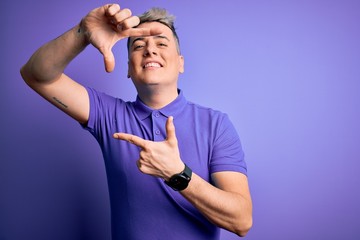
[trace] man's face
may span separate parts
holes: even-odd
[[[162,33],[159,35],[147,37],[134,37],[130,39],[129,52],[128,73],[137,87],[144,85],[171,85],[173,86],[177,84],[178,75],[184,71],[184,59],[178,52],[174,36],[170,28],[158,22],[147,22],[138,26],[142,27],[156,27],[161,29]]]

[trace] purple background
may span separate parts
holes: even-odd
[[[293,239],[360,239],[360,176],[359,172],[360,162],[360,2],[356,0],[252,1],[211,1],[199,0],[173,1],[165,0],[149,1],[123,0],[120,5],[131,8],[136,15],[153,6],[165,7],[177,16],[177,26],[185,59],[185,73],[181,76],[180,85],[189,100],[227,112],[230,116],[242,139],[249,169],[249,176],[254,206],[254,226],[245,239]],[[93,1],[66,0],[62,1],[25,0],[21,1],[4,1],[0,2],[1,34],[1,54],[2,58],[0,88],[1,129],[0,176],[0,240],[36,239],[41,240],[110,239],[108,194],[102,156],[95,140],[75,122],[40,98],[23,83],[18,70],[39,46],[75,25],[88,11],[107,2]],[[126,76],[127,67],[125,43],[121,42],[113,48],[117,58],[116,70],[110,74],[105,73],[101,56],[90,46],[69,67],[66,72],[82,83],[127,100],[135,99],[135,90]],[[224,231],[222,239],[238,239],[235,235]]]

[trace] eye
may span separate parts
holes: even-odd
[[[169,45],[165,44],[167,43],[162,42],[158,43],[158,46],[163,47],[167,47]]]
[[[138,50],[144,47],[144,45],[138,44],[140,45],[135,45],[134,48],[134,50]]]

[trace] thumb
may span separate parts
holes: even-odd
[[[175,127],[173,121],[173,117],[171,116],[167,119],[166,126],[166,130],[167,140],[168,142],[177,144],[177,140],[175,131]]]
[[[106,72],[110,73],[111,72],[114,70],[115,66],[115,59],[113,53],[111,49],[102,49],[101,52],[104,58],[104,63]]]

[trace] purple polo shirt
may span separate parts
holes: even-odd
[[[244,156],[238,134],[226,114],[187,101],[180,90],[177,98],[168,105],[158,111],[148,107],[138,98],[133,102],[126,102],[87,87],[90,101],[90,114],[88,123],[85,127],[97,140],[100,146],[104,157],[109,189],[111,210],[112,235],[114,240],[138,240],[151,239],[178,240],[183,239],[212,240],[219,239],[219,229],[211,223],[178,192],[173,190],[165,184],[162,179],[141,173],[136,166],[136,162],[139,158],[139,148],[125,141],[113,139],[112,135],[116,132],[131,133],[147,140],[162,141],[166,138],[165,124],[168,117],[173,115],[181,158],[197,175],[209,182],[212,173],[222,171],[234,171],[246,174],[246,165],[244,161]]]

